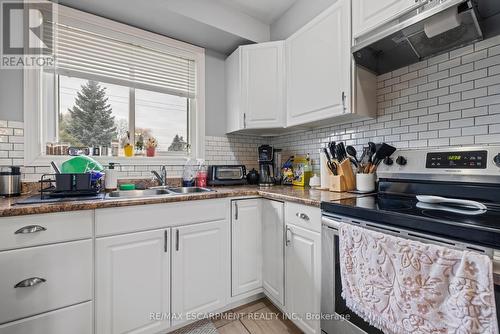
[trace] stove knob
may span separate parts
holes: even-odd
[[[401,166],[403,166],[407,164],[407,159],[402,156],[398,156],[396,160],[396,163]]]
[[[494,157],[494,162],[496,165],[496,166],[500,167],[500,153],[498,154]]]
[[[384,160],[384,164],[388,166],[394,165],[393,164],[393,159],[389,157],[386,157]]]

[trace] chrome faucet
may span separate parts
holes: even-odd
[[[150,172],[154,175],[154,177],[160,184],[160,186],[167,186],[167,173],[166,166],[162,166],[160,169],[160,173],[157,173],[159,172],[153,170],[153,171]]]

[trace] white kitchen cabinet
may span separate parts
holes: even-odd
[[[286,272],[285,279],[286,293],[285,298],[286,304],[285,308],[287,312],[296,315],[292,320],[303,332],[310,334],[320,334],[320,319],[307,319],[307,314],[316,315],[320,313],[321,260],[320,256],[321,252],[321,233],[315,232],[287,223],[286,228],[286,245],[285,249],[286,267]]]
[[[230,292],[229,282],[230,274],[229,222],[225,220],[178,227],[173,229],[172,270],[172,312],[177,316],[172,321],[172,325],[177,325],[192,317],[219,309],[225,306]]]
[[[263,280],[264,294],[280,306],[283,307],[285,303],[284,294],[284,282],[285,278],[284,267],[284,203],[272,200],[262,199],[262,244],[263,266]]]
[[[71,242],[25,248],[0,252],[0,266],[1,270],[0,281],[0,323],[5,323],[91,300],[93,291],[92,282],[93,261],[92,252],[93,245],[91,239]]]
[[[101,238],[96,239],[96,289],[95,293],[96,307],[96,334],[131,333],[156,333],[164,331],[170,327],[170,321],[168,317],[170,310],[170,238],[170,229],[162,229]],[[162,318],[160,320],[151,318],[151,313],[158,313]]]
[[[257,289],[262,288],[262,217],[261,213],[262,199],[245,199],[232,201],[231,241],[232,257],[231,255],[232,271],[232,297],[250,292]]]
[[[226,59],[227,115],[227,132],[233,132],[248,129],[258,129],[281,128],[285,127],[285,100],[284,45],[281,41],[242,46]]]
[[[92,315],[93,311],[92,302],[86,302],[80,304],[74,305],[42,314],[12,322],[0,325],[0,334],[83,334],[93,334],[93,319]]]
[[[352,0],[352,14],[353,36],[355,38],[367,33],[383,24],[416,7],[421,5],[421,1],[409,0],[379,0],[375,1],[371,0]]]
[[[351,77],[350,28],[350,0],[339,0],[334,4],[286,40],[286,51],[287,113],[287,126],[301,125],[331,118],[350,112]]]

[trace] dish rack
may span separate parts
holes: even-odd
[[[101,190],[101,179],[93,180],[92,178],[92,174],[88,173],[67,173],[63,174],[43,174],[39,182],[40,184],[40,195],[42,199],[46,196],[54,198],[59,197],[69,197],[92,196],[98,195]]]

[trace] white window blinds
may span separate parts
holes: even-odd
[[[55,69],[58,74],[80,77],[86,79],[100,81],[179,96],[191,98],[195,98],[195,79],[196,73],[194,60],[185,58],[132,44],[83,30],[59,24],[55,24],[55,47],[56,64]]]

